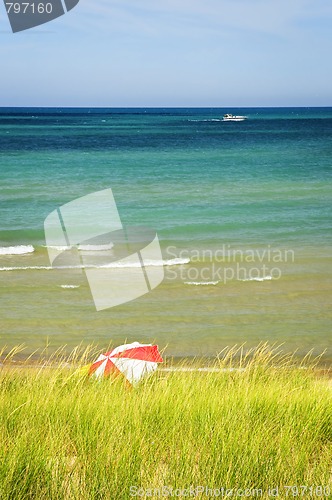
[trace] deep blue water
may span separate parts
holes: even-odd
[[[0,242],[41,243],[43,236],[41,223],[52,208],[73,198],[111,186],[125,218],[130,222],[152,223],[166,239],[188,236],[189,240],[218,238],[226,231],[227,237],[238,241],[241,234],[258,242],[264,235],[280,237],[282,241],[297,238],[304,243],[329,240],[331,163],[332,153],[332,108],[230,109],[0,109],[0,164],[1,202]],[[224,123],[220,120],[225,111],[247,114],[246,122]]]

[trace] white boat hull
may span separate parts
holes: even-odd
[[[246,118],[229,118],[227,119],[223,119],[223,121],[233,121],[237,122],[246,120]]]
[[[237,122],[246,120],[247,118],[246,116],[242,116],[236,115],[227,114],[223,116],[223,121],[230,121]]]

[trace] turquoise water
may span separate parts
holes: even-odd
[[[0,110],[0,293],[1,307],[0,344],[11,346],[24,341],[28,350],[45,345],[47,338],[53,347],[91,342],[155,341],[170,355],[213,355],[227,345],[245,342],[249,346],[261,341],[285,343],[286,348],[318,353],[327,350],[326,359],[331,356],[331,248],[332,108],[230,109],[4,109]],[[96,311],[85,278],[69,272],[51,269],[45,245],[43,224],[47,215],[61,205],[82,196],[105,188],[112,188],[123,225],[148,226],[157,230],[165,263],[165,280],[158,288],[137,300],[100,312]],[[221,122],[222,115],[227,112],[249,116],[245,122]]]

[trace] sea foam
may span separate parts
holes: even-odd
[[[184,283],[188,285],[201,286],[215,286],[219,284],[221,282],[219,281],[208,281],[206,282],[186,282]]]
[[[268,275],[269,276],[261,277],[256,277],[250,278],[239,280],[240,281],[245,282],[252,281],[261,282],[265,281],[269,281],[273,279],[272,276]]]
[[[74,265],[62,266],[16,266],[0,267],[0,271],[17,271],[40,270],[45,270],[49,271],[54,270],[77,269],[83,269],[87,268],[92,269],[97,269],[104,268],[102,269],[117,268],[137,268],[141,267],[140,262],[130,262],[116,261],[108,264],[100,265],[80,265],[72,266]],[[144,267],[163,266],[163,267],[170,266],[181,265],[189,263],[191,259],[174,258],[176,259],[164,260],[144,260]]]
[[[3,255],[9,256],[12,255],[22,255],[32,253],[34,252],[34,247],[31,245],[19,245],[17,246],[0,247],[0,256]]]
[[[66,289],[75,289],[81,287],[78,285],[60,285],[61,288]]]

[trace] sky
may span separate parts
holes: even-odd
[[[71,106],[104,107],[199,107],[332,106],[332,0],[80,0],[79,4],[65,15],[40,27],[12,34],[3,1],[0,5],[0,106]]]

